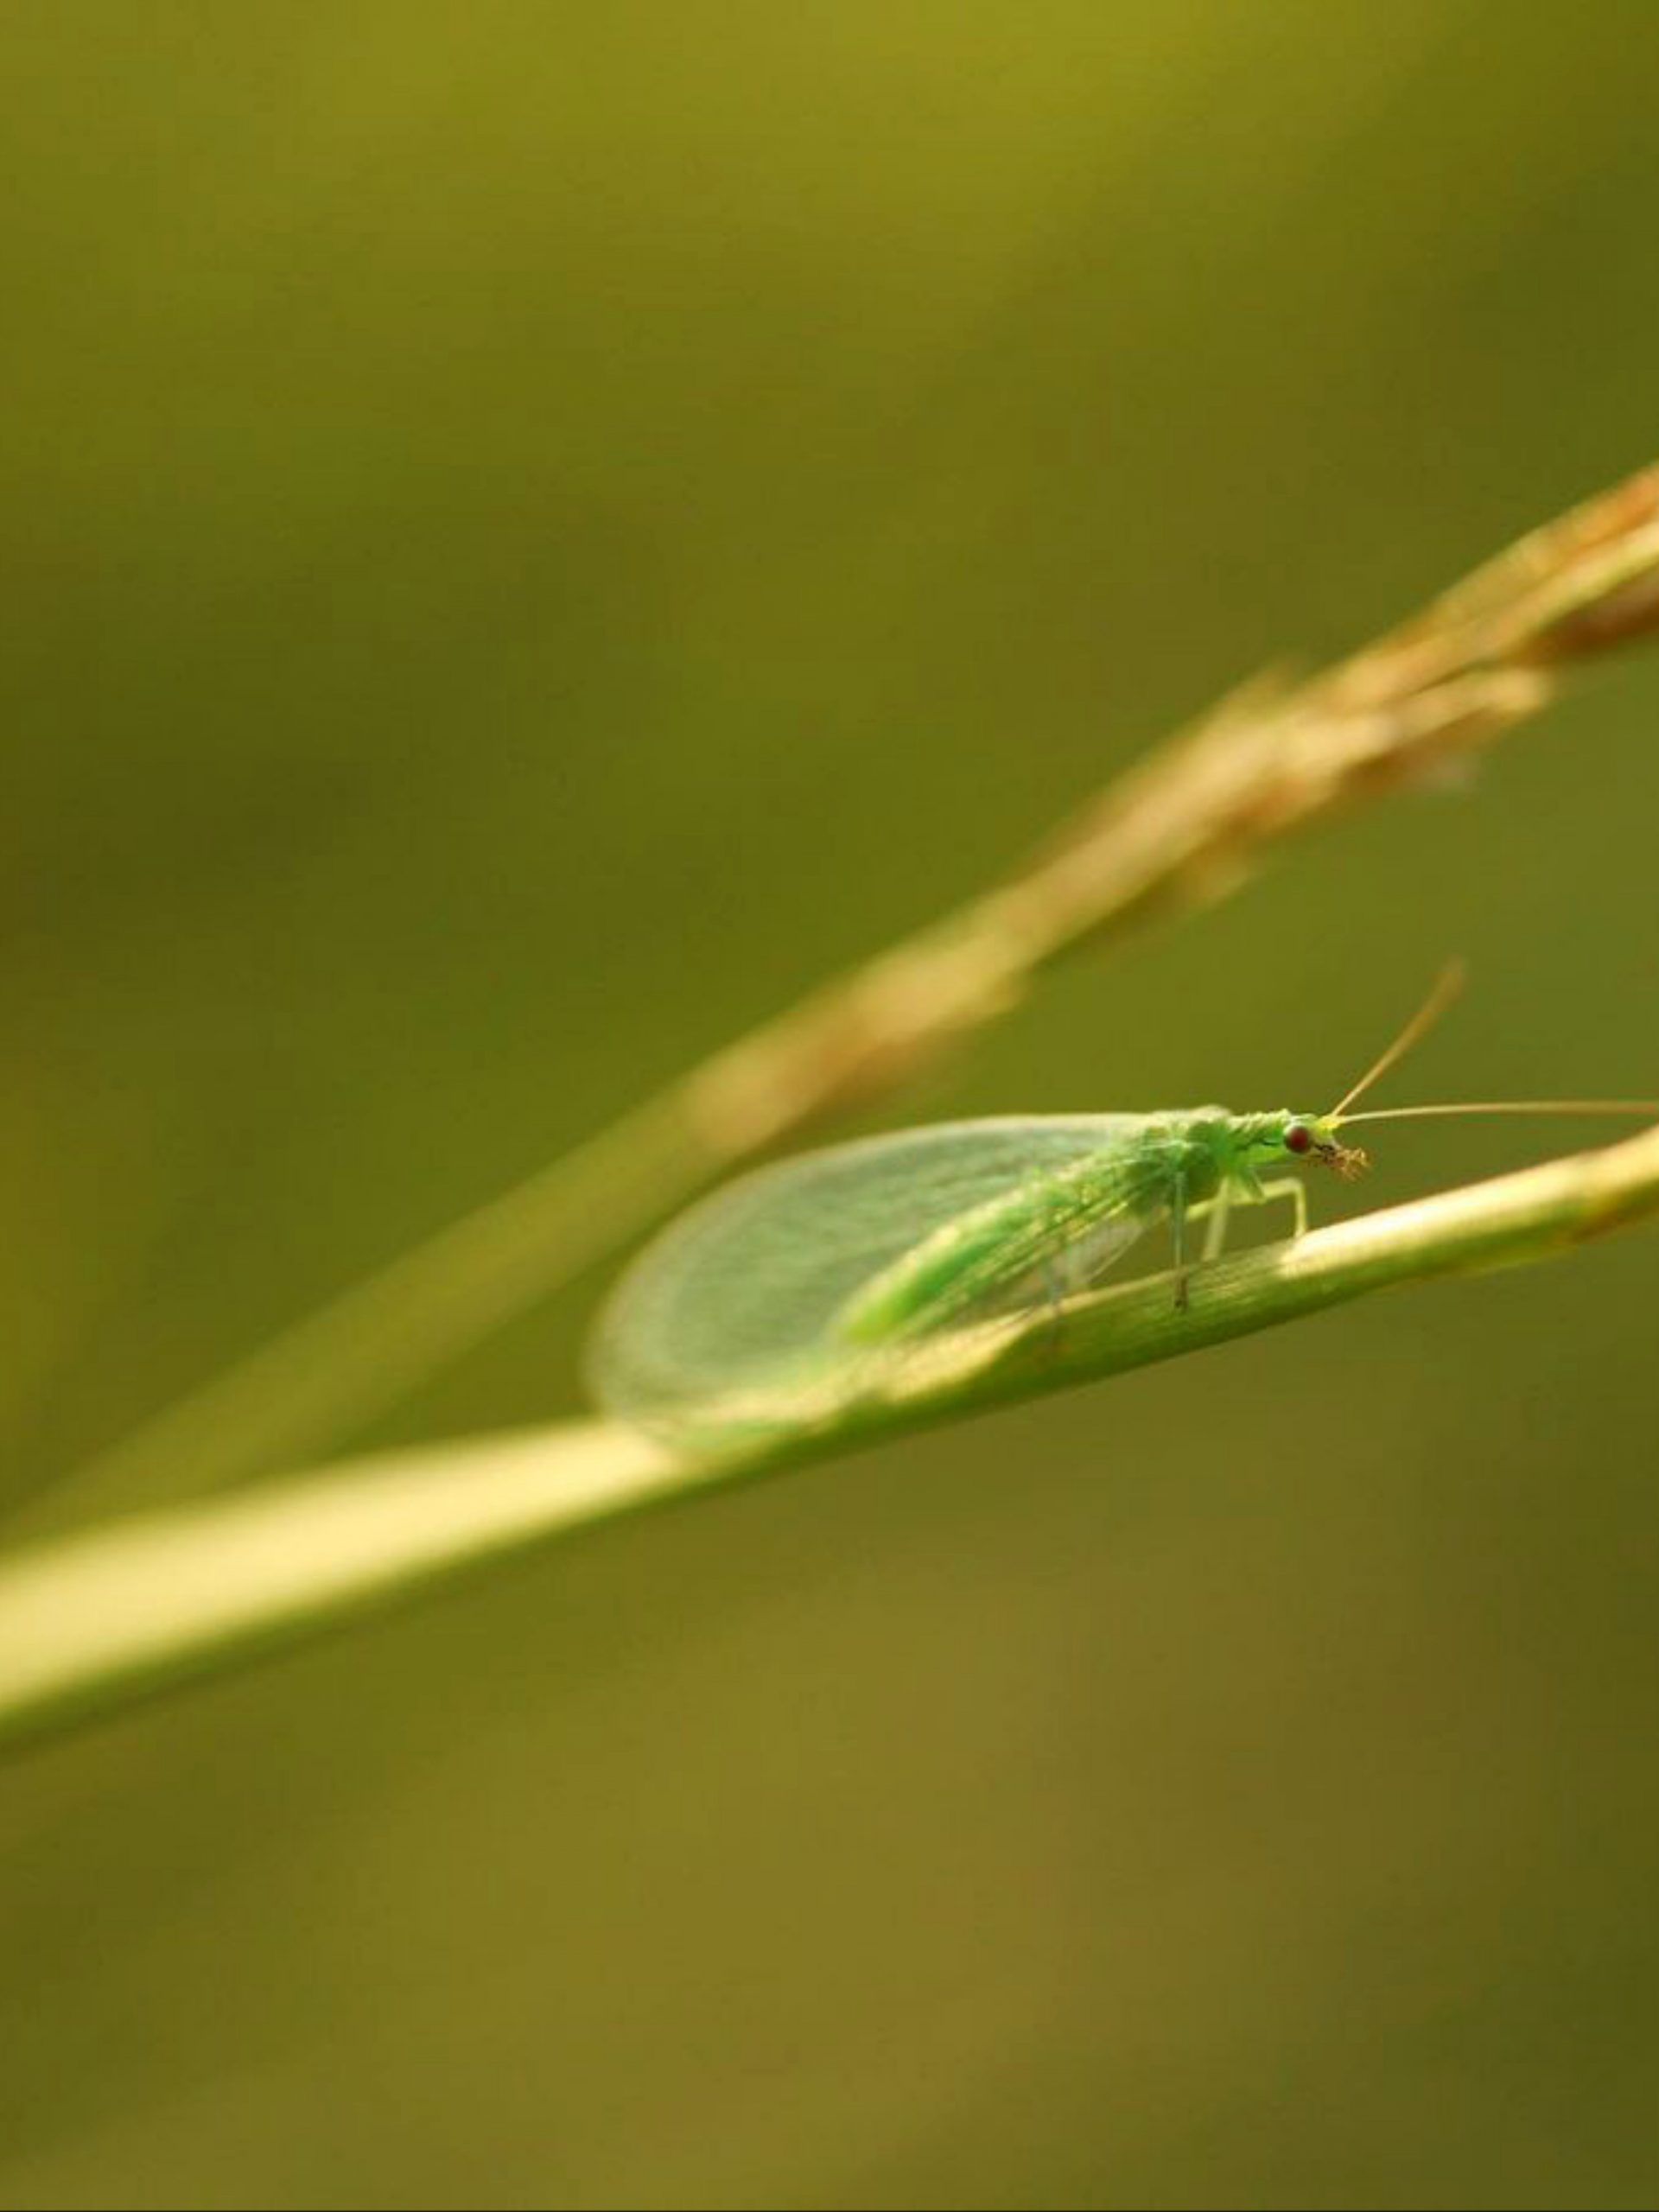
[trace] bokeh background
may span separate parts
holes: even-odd
[[[973,889],[1147,743],[1271,658],[1338,653],[1516,535],[1659,451],[1655,11],[1645,0],[994,5],[967,0],[203,6],[65,0],[3,30],[4,994],[0,1042],[1,1416],[12,1529],[39,1528],[76,1462],[340,1287],[551,1157],[741,1028]],[[1406,1294],[1103,1387],[596,1534],[386,1622],[30,1755],[4,1777],[0,2192],[10,2204],[1632,2204],[1659,2194],[1654,1322],[1659,1243],[1637,1235],[1529,1274]],[[1298,847],[1235,903],[1073,967],[895,1115],[1331,1098],[1458,950],[1474,986],[1395,1096],[1655,1089],[1656,662],[1630,658],[1504,746],[1473,790],[1398,800]],[[442,1377],[363,1442],[428,1437],[568,1412],[598,1274]],[[1547,1153],[1554,1133],[1504,1127],[1393,1131],[1365,1204]]]

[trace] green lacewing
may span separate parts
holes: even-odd
[[[1506,1101],[1410,1107],[1356,1115],[1349,1110],[1435,1021],[1461,983],[1454,967],[1369,1071],[1326,1112],[1233,1112],[1218,1106],[1166,1111],[1007,1116],[930,1125],[843,1143],[760,1168],[718,1190],[668,1226],[626,1271],[596,1324],[587,1367],[595,1397],[613,1416],[679,1440],[761,1432],[844,1406],[923,1348],[983,1323],[1038,1314],[1090,1287],[1155,1224],[1170,1224],[1176,1306],[1185,1307],[1194,1219],[1205,1222],[1203,1261],[1219,1254],[1233,1209],[1283,1199],[1294,1207],[1295,1234],[1306,1229],[1306,1187],[1293,1170],[1313,1164],[1351,1179],[1368,1164],[1338,1134],[1357,1122],[1465,1114],[1659,1114],[1659,1101]]]

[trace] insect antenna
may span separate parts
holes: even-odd
[[[1389,1046],[1325,1118],[1331,1122],[1349,1125],[1407,1119],[1503,1115],[1516,1116],[1659,1118],[1659,1101],[1585,1099],[1466,1102],[1407,1106],[1351,1115],[1345,1110],[1403,1058],[1441,1016],[1462,989],[1465,971],[1461,961],[1453,961],[1442,971],[1425,1001]]]
[[[1409,1106],[1371,1111],[1344,1118],[1350,1124],[1417,1118],[1434,1118],[1466,1116],[1627,1116],[1639,1118],[1659,1118],[1659,1101],[1562,1100],[1471,1102]]]
[[[1325,1119],[1333,1122],[1349,1119],[1371,1119],[1374,1116],[1349,1117],[1345,1109],[1363,1096],[1385,1074],[1397,1064],[1439,1020],[1462,990],[1465,976],[1465,964],[1455,959],[1443,969],[1425,1001],[1381,1055],[1331,1110]]]

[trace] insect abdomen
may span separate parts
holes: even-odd
[[[887,1267],[849,1299],[836,1321],[836,1333],[849,1341],[872,1344],[885,1341],[936,1311],[965,1277],[970,1279],[999,1249],[1007,1237],[1007,1217],[1013,1201],[1002,1200],[979,1209],[958,1221],[949,1224]]]
[[[1014,1191],[949,1223],[878,1273],[849,1299],[836,1319],[835,1332],[844,1340],[871,1344],[925,1331],[1010,1301],[1020,1289],[1051,1268],[1067,1288],[1077,1287],[1066,1260],[1085,1242],[1107,1260],[1130,1243],[1158,1210],[1155,1194],[1138,1189],[1133,1207],[1117,1161],[1090,1160],[1050,1174],[1036,1175]]]

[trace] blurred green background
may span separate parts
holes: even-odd
[[[0,1031],[5,1485],[21,1532],[74,1463],[340,1286],[537,1166],[750,1022],[974,888],[1152,739],[1274,656],[1338,653],[1516,535],[1659,451],[1652,5],[1421,0],[1370,6],[810,0],[801,5],[67,4],[7,23],[3,404],[6,1019]],[[5,1775],[0,2190],[10,2204],[1650,2204],[1659,2192],[1653,1315],[1659,1243],[1637,1236],[1529,1274],[1421,1292],[583,1540],[395,1619],[33,1755]],[[1656,662],[1630,658],[1506,745],[1474,791],[1399,800],[1300,846],[1236,903],[1070,969],[896,1116],[1332,1097],[1457,950],[1473,988],[1394,1096],[1655,1088]],[[596,1279],[474,1356],[368,1440],[423,1437],[566,1412]],[[1390,1131],[1368,1204],[1548,1152],[1553,1131]]]

